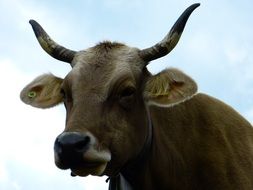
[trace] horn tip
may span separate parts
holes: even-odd
[[[193,6],[198,7],[202,4],[199,3],[195,3],[194,5],[193,3]]]
[[[43,32],[44,32],[43,29],[38,22],[32,19],[30,19],[29,22],[30,23],[32,27],[36,37],[38,38],[38,37],[42,36]]]
[[[201,5],[200,3],[195,3],[193,4],[188,8],[194,10],[195,9]]]
[[[30,18],[29,22],[32,26],[33,25],[37,23],[35,20],[31,19]]]

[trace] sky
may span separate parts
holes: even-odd
[[[78,0],[73,1],[67,0],[56,1],[46,0],[42,1],[30,0],[0,0],[0,74],[1,88],[0,99],[1,103],[0,148],[0,190],[53,190],[57,189],[66,190],[72,189],[79,190],[102,190],[107,189],[106,177],[71,177],[69,171],[60,170],[54,165],[53,150],[53,144],[56,136],[64,130],[65,112],[63,105],[44,110],[33,108],[22,103],[19,98],[19,94],[23,87],[37,76],[41,74],[50,72],[58,76],[63,77],[71,70],[69,65],[54,59],[45,53],[40,47],[28,22],[30,18],[37,20],[54,40],[64,46],[74,50],[81,50],[93,46],[101,41],[108,40],[122,42],[134,47],[145,48],[152,46],[164,37],[181,13],[190,5],[197,2],[190,0]],[[201,6],[194,11],[187,24],[184,32],[176,48],[167,56],[151,63],[148,67],[152,73],[156,73],[168,67],[177,67],[195,79],[201,92],[211,95],[229,104],[253,124],[253,14],[252,10],[253,0],[199,0]]]

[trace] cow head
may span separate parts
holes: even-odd
[[[152,47],[142,50],[118,43],[104,42],[86,50],[77,52],[64,48],[53,41],[36,21],[30,21],[36,36],[40,44],[45,51],[55,58],[71,64],[72,69],[64,79],[55,76],[51,74],[45,74],[38,77],[24,88],[20,96],[23,102],[39,108],[49,108],[63,102],[67,112],[65,129],[56,139],[54,147],[55,155],[55,162],[58,167],[62,169],[71,169],[72,173],[79,176],[94,175],[112,175],[118,172],[128,161],[137,157],[145,144],[145,140],[148,134],[148,105],[153,104],[159,106],[171,106],[181,102],[193,96],[196,92],[197,86],[192,79],[177,69],[167,69],[153,76],[147,71],[146,66],[150,61],[168,54],[176,45],[182,33],[187,20],[191,13],[200,4],[193,4],[183,13],[163,40]]]

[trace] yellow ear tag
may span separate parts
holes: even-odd
[[[35,98],[36,96],[36,92],[35,91],[32,91],[28,92],[27,96],[30,98]]]

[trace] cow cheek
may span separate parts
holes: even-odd
[[[133,157],[135,156],[137,151],[136,148],[138,148],[138,144],[136,144],[135,137],[136,136],[132,133],[130,132],[134,132],[133,127],[128,125],[124,122],[121,122],[121,124],[114,132],[112,136],[111,137],[111,143],[110,147],[112,154],[112,162],[113,162],[120,167]],[[113,159],[116,158],[117,158],[117,160]]]

